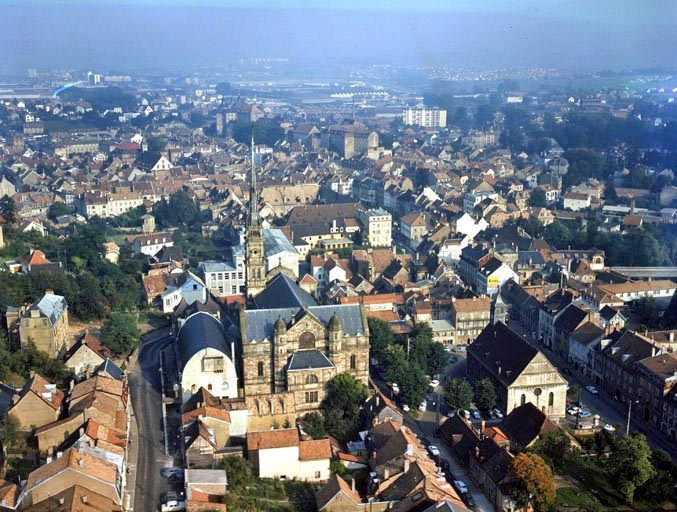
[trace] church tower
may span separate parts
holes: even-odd
[[[263,230],[258,211],[258,198],[256,186],[256,170],[254,162],[254,139],[252,133],[251,148],[251,164],[250,197],[249,210],[247,222],[245,239],[246,247],[245,253],[246,275],[246,293],[248,298],[253,298],[265,288],[265,265],[263,235]]]

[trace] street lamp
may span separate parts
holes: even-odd
[[[632,407],[633,403],[638,405],[639,401],[640,400],[629,400],[628,403],[628,412],[626,426],[626,436],[629,435],[630,428],[631,414]]]

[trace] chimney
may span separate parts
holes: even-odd
[[[410,462],[409,460],[405,458],[404,463],[404,465],[403,472],[406,473],[409,471],[410,466]]]
[[[483,418],[481,422],[480,431],[481,437],[484,437],[485,425],[485,421]]]
[[[83,495],[82,498],[82,502],[86,504],[88,501],[88,499],[86,495]]]
[[[353,492],[356,492],[355,485],[355,478],[352,478],[351,481],[351,488]]]
[[[376,396],[375,403],[377,407],[380,405],[380,395],[377,394]]]
[[[384,471],[384,481],[386,481],[388,480],[390,475],[389,473],[389,469],[386,468]]]
[[[59,498],[59,503],[60,505],[64,505],[65,503],[65,499],[62,497]]]
[[[670,331],[669,334],[669,342],[674,342],[674,331]]]

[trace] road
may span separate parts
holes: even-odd
[[[129,379],[132,407],[134,411],[132,421],[136,421],[137,438],[132,441],[137,443],[138,457],[136,467],[130,472],[129,481],[134,482],[133,495],[134,510],[141,512],[157,511],[161,494],[168,490],[168,484],[160,475],[160,468],[173,465],[172,457],[165,455],[160,374],[159,370],[160,352],[170,346],[172,341],[168,331],[163,333],[157,331],[149,336],[143,338],[136,362],[129,369]]]

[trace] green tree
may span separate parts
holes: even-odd
[[[5,414],[4,416],[0,421],[0,443],[2,447],[3,456],[3,460],[6,460],[7,451],[16,446],[21,437],[20,424],[18,419],[13,415]]]
[[[612,479],[617,484],[627,503],[631,505],[634,501],[635,490],[647,482],[654,474],[654,469],[651,462],[651,452],[644,435],[634,434],[619,439],[614,443],[613,451],[608,461],[609,472]]]
[[[492,383],[487,377],[476,382],[474,392],[474,400],[479,410],[484,414],[485,414],[495,407],[496,403],[496,392]]]
[[[570,243],[572,239],[572,235],[568,227],[560,221],[556,220],[544,228],[544,239],[551,245],[559,249],[565,249]]]
[[[545,192],[542,188],[538,187],[533,189],[530,195],[529,202],[528,201],[529,206],[534,207],[547,207],[546,196]]]
[[[253,467],[251,463],[243,457],[235,456],[226,456],[221,461],[221,465],[228,477],[228,487],[231,492],[240,493],[246,491],[248,487],[252,486],[255,481],[255,477]]]
[[[348,433],[353,433],[359,426],[360,412],[362,405],[368,397],[368,389],[366,385],[358,381],[350,373],[342,373],[330,380],[327,386],[326,394],[321,404],[321,409],[325,419],[325,427],[328,432],[338,438],[344,439]]]
[[[404,402],[415,406],[421,403],[425,396],[429,386],[429,381],[423,369],[417,364],[409,362],[399,380],[402,398]]]
[[[473,389],[467,381],[460,379],[451,379],[447,385],[446,392],[447,402],[450,408],[455,411],[467,409],[470,407],[473,397]]]
[[[322,439],[326,437],[326,432],[324,424],[324,419],[321,413],[317,412],[310,412],[303,416],[304,425],[303,430],[310,436],[314,439]]]
[[[101,331],[101,339],[114,353],[119,355],[126,353],[139,346],[141,334],[137,326],[137,321],[135,315],[124,313],[113,313],[109,319],[104,324]]]
[[[571,442],[562,429],[557,431],[546,433],[539,438],[529,450],[539,455],[552,467],[556,468],[563,468],[565,463],[568,459],[572,452],[572,447]]]
[[[668,453],[660,449],[656,449],[651,451],[651,462],[655,472],[651,478],[637,490],[637,496],[645,501],[650,501],[655,503],[659,503],[670,499],[673,495],[675,482],[677,482],[677,465]]]
[[[450,357],[450,353],[446,352],[443,345],[436,342],[432,342],[429,349],[427,359],[427,366],[429,373],[429,375],[434,376],[442,372],[442,371],[446,366]]]
[[[347,468],[338,460],[334,460],[330,462],[330,472],[339,476],[342,476],[346,474]]]
[[[532,506],[535,512],[547,511],[555,501],[556,495],[554,477],[552,470],[539,455],[531,453],[518,453],[509,465],[509,474],[512,481],[511,486],[511,495],[515,500],[520,508]]]
[[[369,336],[370,344],[370,355],[380,360],[384,353],[386,348],[394,343],[394,335],[392,329],[387,321],[378,318],[368,317]]]
[[[154,136],[150,136],[146,138],[147,150],[149,152],[154,152],[158,153],[164,151],[166,147],[166,141],[160,137]]]
[[[70,209],[65,203],[61,202],[53,202],[49,207],[47,213],[48,218],[54,222],[57,222],[57,217],[70,214]]]
[[[16,223],[17,207],[15,201],[7,195],[2,196],[0,199],[0,215],[1,219],[4,223],[11,224]]]
[[[639,299],[638,304],[639,319],[640,323],[652,328],[657,327],[660,320],[660,307],[656,300],[650,296],[644,296]]]

